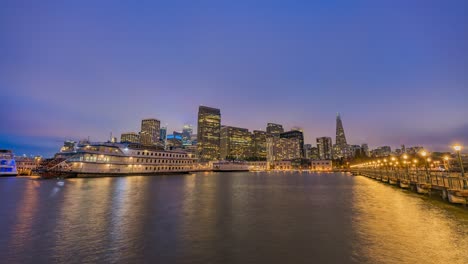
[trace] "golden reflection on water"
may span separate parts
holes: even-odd
[[[386,185],[364,177],[355,177],[356,181],[353,198],[353,227],[360,243],[355,245],[353,253],[357,259],[366,256],[371,263],[468,263],[468,217],[464,209],[447,205],[442,202],[432,200],[414,193]]]
[[[37,182],[33,181],[25,181],[25,186],[21,201],[18,204],[16,208],[15,219],[15,223],[12,229],[11,237],[9,247],[10,249],[18,254],[27,250],[27,248],[31,246],[31,243],[26,243],[23,241],[30,241],[30,237],[33,235],[34,221],[35,214],[37,213],[39,207],[38,204],[38,189],[39,187]]]

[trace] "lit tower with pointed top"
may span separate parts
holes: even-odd
[[[347,147],[348,147],[344,130],[341,118],[339,113],[337,113],[336,122],[336,150],[337,156],[344,157],[346,157],[346,153]]]

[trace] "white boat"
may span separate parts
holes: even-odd
[[[247,162],[237,161],[222,161],[218,162],[214,162],[213,165],[213,171],[217,172],[230,171],[249,171],[249,165]]]
[[[17,169],[15,160],[12,151],[8,150],[0,150],[0,176],[16,176],[17,174]]]
[[[107,143],[92,143],[79,145],[78,148],[68,151],[63,151],[56,154],[55,159],[59,162],[55,162],[41,174],[45,177],[87,177],[110,176],[139,175],[168,174],[166,173],[187,173],[193,171],[195,160],[193,154],[179,151],[167,151],[135,144]]]

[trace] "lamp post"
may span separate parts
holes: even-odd
[[[467,181],[464,176],[464,169],[462,160],[461,156],[461,152],[462,146],[460,145],[455,145],[454,148],[455,152],[456,151],[458,158],[461,171],[461,175],[463,179],[464,189],[468,189],[468,186]]]

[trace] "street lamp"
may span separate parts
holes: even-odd
[[[464,169],[462,160],[460,151],[461,152],[462,147],[463,146],[459,145],[452,146],[456,152],[457,153],[460,166],[461,170],[461,175],[463,178],[464,185],[464,189],[467,189],[468,187],[466,179],[464,179]]]

